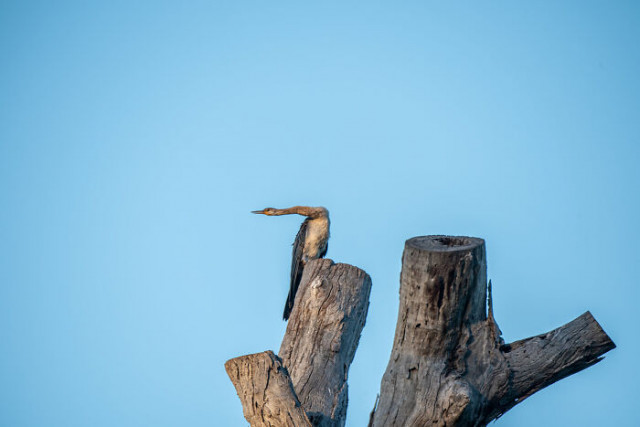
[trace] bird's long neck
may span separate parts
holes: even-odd
[[[305,216],[312,218],[316,218],[323,217],[327,216],[327,211],[323,208],[303,206],[294,206],[289,208],[283,209],[277,209],[275,213],[276,215],[280,215],[297,214]]]

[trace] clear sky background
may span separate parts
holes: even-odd
[[[286,324],[280,319],[288,287],[290,247],[301,220],[298,216],[273,218],[251,215],[249,210],[303,204],[328,206],[333,227],[328,257],[364,268],[373,278],[369,315],[349,377],[348,426],[365,426],[389,357],[397,314],[400,259],[405,239],[424,234],[468,235],[486,238],[489,275],[494,285],[495,315],[507,342],[548,331],[590,310],[618,346],[601,363],[537,393],[499,419],[495,426],[640,426],[639,316],[640,238],[640,7],[635,1],[434,2],[128,1],[98,2],[0,1],[0,426],[244,426],[240,403],[222,365],[228,358],[279,347]]]

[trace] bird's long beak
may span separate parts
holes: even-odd
[[[256,214],[265,214],[264,210],[259,210],[255,211],[251,211],[251,213]]]

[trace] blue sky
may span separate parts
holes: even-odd
[[[590,310],[618,346],[603,362],[537,393],[499,419],[495,426],[639,426],[635,404],[640,392],[638,321],[640,144],[640,8],[636,2],[324,2],[51,2],[0,2],[0,231],[0,424],[8,426],[246,426],[237,396],[223,369],[224,360],[243,354],[278,348],[286,325],[280,316],[287,292],[290,247],[301,219],[297,217],[264,218],[249,214],[249,210],[304,204],[329,207],[333,230],[327,257],[364,268],[373,278],[369,316],[350,372],[348,425],[365,425],[391,350],[397,312],[400,259],[405,239],[420,234],[474,235],[486,239],[489,275],[493,282],[495,315],[507,342],[551,330]]]

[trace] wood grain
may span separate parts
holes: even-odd
[[[355,354],[368,311],[371,280],[368,274],[362,270],[347,264],[335,264],[329,259],[318,259],[310,262],[306,265],[279,354],[290,373],[295,390],[313,425],[320,426],[343,426],[345,421],[348,397],[347,377],[348,371]]]
[[[545,334],[508,344],[504,343],[492,313],[490,289],[486,280],[486,261],[484,240],[478,238],[443,236],[423,236],[406,241],[401,277],[399,313],[391,358],[382,380],[379,403],[373,417],[372,426],[483,426],[541,388],[598,362],[600,356],[616,346],[588,312],[566,325]]]
[[[507,344],[503,340],[492,310],[491,282],[487,283],[485,245],[482,239],[468,237],[425,236],[409,239],[405,245],[401,276],[399,313],[391,356],[382,380],[379,398],[370,418],[369,426],[484,426],[537,391],[565,377],[595,364],[615,345],[589,312],[552,331]],[[334,264],[330,259],[317,259],[306,264],[280,351],[281,360],[270,351],[228,360],[225,366],[242,402],[245,418],[254,426],[344,426],[348,401],[347,378],[366,318],[372,279],[363,271],[347,264]]]
[[[296,395],[287,370],[283,366],[281,360],[270,350],[265,352],[243,356],[228,360],[225,364],[226,371],[234,385],[242,403],[245,419],[254,427],[283,427],[312,426]]]

